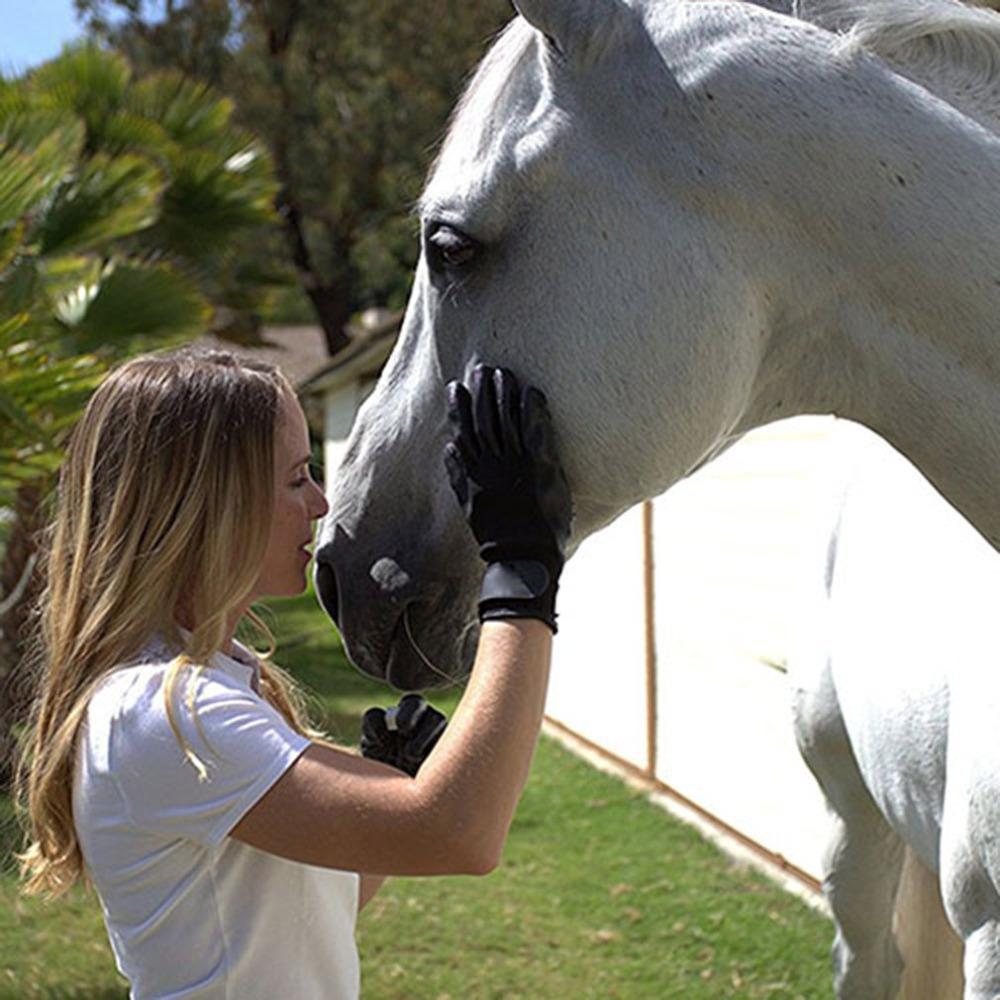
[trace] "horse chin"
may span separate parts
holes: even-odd
[[[390,627],[381,632],[381,642],[369,625],[364,641],[353,642],[348,634],[344,636],[345,650],[350,661],[358,670],[401,691],[412,691],[445,688],[462,684],[470,672],[478,639],[478,622],[461,622],[440,605],[432,606],[423,602],[414,602],[406,605]]]
[[[465,623],[456,620],[441,606],[432,607],[422,602],[414,602],[405,607],[394,628],[384,664],[383,678],[394,688],[404,691],[422,690],[455,686],[462,683],[468,675],[475,646],[468,646],[468,636],[478,630]]]

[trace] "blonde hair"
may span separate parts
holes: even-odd
[[[39,688],[18,779],[18,798],[27,816],[29,845],[20,858],[25,893],[60,895],[83,877],[83,861],[73,821],[72,796],[77,732],[91,696],[104,676],[136,656],[156,632],[182,652],[171,664],[162,686],[171,725],[190,762],[203,773],[202,764],[181,736],[174,703],[178,680],[186,673],[192,679],[226,644],[233,614],[248,601],[267,545],[273,501],[273,451],[280,396],[293,390],[276,368],[221,352],[181,352],[134,358],[110,374],[94,394],[71,437],[58,485],[55,512],[49,531],[38,623]],[[275,645],[264,622],[250,612],[246,615],[269,646],[261,665],[261,693],[300,732],[311,735],[295,683],[268,659]],[[183,609],[193,613],[190,634],[180,631],[175,617]]]

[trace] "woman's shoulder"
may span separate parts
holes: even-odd
[[[99,683],[90,699],[87,714],[89,721],[122,722],[126,720],[154,725],[166,720],[164,688],[181,652],[155,636],[134,655],[112,669]],[[181,666],[173,698],[182,702],[189,700],[198,701],[217,688],[228,689],[241,686],[223,671],[188,663]]]
[[[263,722],[272,723],[275,712],[250,686],[250,667],[217,662],[204,666],[182,664],[173,682],[170,677],[179,652],[159,643],[153,643],[106,675],[90,698],[81,735],[82,744],[96,761],[104,761],[109,768],[141,754],[148,764],[160,753],[167,768],[175,767],[182,746],[191,745],[200,757],[225,744],[233,732],[250,733]]]

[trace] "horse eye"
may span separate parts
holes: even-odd
[[[429,230],[426,240],[428,257],[433,267],[456,269],[466,265],[477,255],[478,243],[470,237],[454,228],[445,224],[438,224]]]

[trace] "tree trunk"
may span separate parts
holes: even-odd
[[[324,332],[329,356],[334,356],[350,342],[345,329],[350,315],[346,282],[339,287],[334,283],[322,280],[315,270],[306,240],[301,212],[286,188],[278,195],[277,208],[282,221],[291,256],[297,271],[300,284],[312,303]],[[276,155],[275,159],[279,172],[281,169],[281,155]]]
[[[17,724],[25,721],[30,706],[31,686],[25,663],[30,610],[38,595],[39,575],[37,571],[38,535],[44,523],[42,511],[42,489],[36,485],[26,485],[18,489],[13,510],[14,516],[0,568],[0,790],[9,787],[12,771],[15,732]]]

